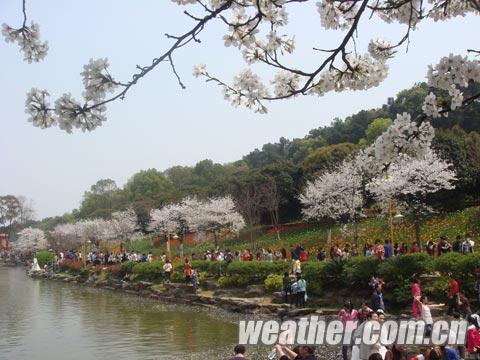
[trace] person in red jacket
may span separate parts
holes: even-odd
[[[469,354],[469,359],[480,359],[480,339],[479,326],[478,322],[477,317],[470,315],[467,318],[469,325],[467,332],[467,350]]]
[[[447,313],[449,315],[453,315],[454,312],[459,312],[458,305],[458,300],[460,289],[458,280],[452,276],[451,275],[449,286],[449,290],[448,294],[449,300],[449,305]]]
[[[300,252],[299,256],[299,260],[302,262],[306,262],[308,258],[308,252],[304,249],[303,248]]]

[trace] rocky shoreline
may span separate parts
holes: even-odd
[[[50,273],[42,271],[33,272],[29,270],[28,275],[33,278],[51,280],[71,283],[123,293],[167,303],[190,305],[213,309],[219,308],[231,313],[236,314],[273,318],[295,318],[311,314],[315,314],[321,316],[336,315],[337,309],[325,309],[319,310],[312,308],[297,309],[285,304],[266,303],[264,297],[236,297],[208,287],[195,293],[191,286],[181,283],[158,284],[142,281],[128,281],[116,279],[103,279],[92,274],[87,278],[83,278],[79,275],[73,275],[62,273]],[[255,288],[252,286],[245,289],[245,293],[255,294]]]

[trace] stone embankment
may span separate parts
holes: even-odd
[[[264,289],[254,285],[242,290],[242,296],[236,295],[231,292],[219,289],[213,284],[206,284],[206,289],[195,292],[192,287],[182,283],[155,284],[143,281],[129,281],[110,278],[106,279],[92,275],[87,278],[83,278],[79,275],[75,276],[63,273],[50,273],[42,271],[28,273],[30,277],[38,279],[45,279],[78,284],[115,291],[150,299],[166,302],[199,306],[210,308],[220,308],[230,312],[236,313],[273,316],[283,318],[293,318],[315,313],[319,315],[332,315],[338,313],[336,309],[327,309],[319,310],[311,308],[298,309],[285,304],[278,303],[281,299],[278,293],[271,296],[265,295]]]

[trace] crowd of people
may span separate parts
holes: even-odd
[[[212,250],[208,250],[200,254],[192,254],[192,260],[224,261],[227,262],[236,261],[264,261],[271,262],[276,261],[299,260],[300,263],[314,258],[321,262],[328,258],[338,261],[361,255],[369,257],[372,256],[382,260],[397,256],[425,251],[432,256],[438,256],[450,252],[455,252],[465,254],[474,252],[475,243],[472,234],[468,233],[463,237],[459,234],[451,245],[447,236],[441,236],[437,242],[431,240],[427,242],[423,251],[420,243],[415,242],[409,247],[406,242],[400,243],[397,242],[393,243],[389,240],[382,242],[378,240],[373,244],[367,242],[360,251],[356,244],[351,245],[348,243],[331,245],[327,257],[327,251],[322,247],[314,254],[310,253],[304,247],[291,245],[288,250],[284,247],[276,249],[267,248],[263,248],[253,251],[250,249],[244,249],[241,251],[222,250],[218,249]]]

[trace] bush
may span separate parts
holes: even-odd
[[[158,280],[163,279],[163,262],[158,261],[150,262],[145,262],[135,263],[133,266],[132,272],[135,276],[135,280],[148,281],[154,282]]]
[[[439,272],[443,275],[449,276],[451,274],[456,274],[457,272],[458,266],[462,259],[464,255],[454,252],[442,255],[434,260],[434,269]]]
[[[193,260],[192,263],[193,268],[200,272],[200,271],[205,272],[211,276],[216,278],[226,273],[227,265],[227,263],[223,261],[217,261],[197,260]]]
[[[68,272],[73,274],[77,274],[81,272],[83,268],[83,263],[79,261],[74,261],[70,259],[64,259],[60,265],[60,271],[64,272]]]
[[[236,275],[245,277],[248,285],[248,281],[255,283],[260,283],[264,281],[270,274],[283,274],[284,272],[289,270],[289,262],[268,262],[250,261],[244,262],[236,261],[229,264],[226,270],[227,277],[228,276]]]
[[[430,299],[434,299],[438,301],[446,302],[448,299],[447,295],[449,287],[449,277],[439,277],[427,283],[423,290],[423,294],[424,294]]]
[[[275,274],[271,274],[265,279],[264,283],[265,287],[268,292],[272,292],[281,291],[283,284],[283,276],[281,275]]]
[[[319,296],[322,295],[322,282],[323,278],[321,278],[324,268],[329,266],[327,262],[319,262],[315,261],[313,262],[307,262],[302,264],[302,277],[306,280],[307,286],[307,293],[310,294]]]
[[[221,276],[218,280],[219,285],[222,287],[245,287],[252,283],[249,278],[246,277],[242,275],[231,275],[227,276]]]
[[[386,290],[384,295],[386,302],[394,306],[406,305],[411,302],[411,282],[413,277],[431,272],[433,268],[432,257],[426,254],[419,253],[415,254],[411,254],[394,257],[384,261],[380,265],[378,269],[379,275],[384,278]]]
[[[200,286],[204,286],[207,278],[208,277],[208,273],[204,272],[198,272],[198,277]]]
[[[390,288],[401,287],[405,280],[406,281],[410,282],[414,276],[431,272],[433,268],[432,259],[429,255],[421,253],[417,253],[415,254],[411,254],[394,257],[384,261],[380,265],[378,269],[379,275],[384,278],[387,287]]]
[[[454,275],[457,277],[460,282],[461,290],[463,292],[468,296],[475,296],[474,285],[475,281],[479,275],[480,267],[480,253],[473,253],[462,257],[458,263],[454,271]]]
[[[52,263],[54,260],[54,254],[48,251],[39,251],[36,255],[38,262],[39,266],[42,268],[47,264]]]
[[[123,278],[125,275],[125,268],[121,265],[123,264],[114,264],[116,265],[109,266],[108,269],[108,275],[112,277],[119,278]]]
[[[348,287],[358,289],[365,289],[372,276],[377,274],[381,261],[374,257],[365,257],[354,257],[348,260],[343,269],[342,274],[342,278],[346,283]]]
[[[347,261],[340,260],[342,261],[328,261],[324,262],[324,266],[322,266],[320,272],[317,276],[320,276],[324,286],[328,286],[330,288],[340,289],[346,286],[345,280],[342,276],[344,269],[347,264]]]
[[[133,272],[133,268],[136,264],[136,262],[131,261],[127,261],[121,264],[122,268],[125,274],[132,274]]]

